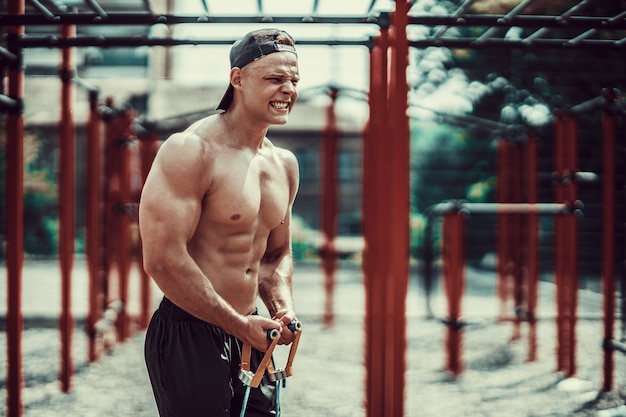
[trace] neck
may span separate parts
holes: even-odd
[[[256,150],[256,149],[260,148],[266,136],[269,126],[266,124],[256,122],[233,108],[219,115],[224,123],[229,139],[241,146]]]

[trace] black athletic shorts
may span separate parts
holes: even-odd
[[[238,379],[242,342],[215,326],[200,320],[181,309],[164,297],[159,307],[155,312],[146,333],[145,348],[145,359],[158,410],[161,417],[239,417],[246,386]],[[245,416],[276,416],[276,400],[275,383],[269,382],[265,374],[258,388],[251,388]],[[252,348],[251,368],[254,372],[263,356],[262,352]]]

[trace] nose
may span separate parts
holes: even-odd
[[[290,94],[295,94],[297,91],[296,87],[293,83],[292,81],[288,80],[282,84],[282,91],[287,94],[292,95]]]

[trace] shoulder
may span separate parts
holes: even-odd
[[[184,131],[172,134],[162,145],[157,154],[156,161],[164,165],[161,167],[176,170],[187,170],[200,169],[210,162],[213,156],[216,152],[216,146],[215,141],[211,139],[210,130],[205,126],[206,120],[204,119],[195,123]]]
[[[220,147],[215,139],[215,134],[209,133],[214,130],[203,125],[202,120],[182,132],[175,133],[165,140],[159,149],[153,163],[144,187],[160,193],[167,189],[175,193],[202,196],[210,189],[213,183],[216,162]]]

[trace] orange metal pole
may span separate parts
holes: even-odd
[[[615,321],[615,295],[616,291],[615,274],[615,150],[616,117],[605,109],[602,120],[603,128],[603,224],[602,271],[604,323],[604,346],[603,368],[604,372],[603,391],[607,392],[612,390],[614,365],[612,343]]]
[[[75,140],[74,123],[72,115],[72,80],[74,70],[73,57],[73,50],[65,47],[62,51],[61,77],[62,85],[61,110],[61,117],[59,128],[60,153],[59,184],[59,254],[61,273],[61,313],[59,321],[61,336],[61,363],[60,376],[61,388],[63,392],[69,392],[71,383],[72,367],[72,361],[71,352],[74,323],[71,310],[71,278],[74,252],[75,220]],[[61,29],[61,37],[70,38],[75,36],[75,26],[65,24]]]
[[[338,94],[337,88],[332,88],[329,93],[331,100],[326,113],[326,122],[322,142],[322,158],[321,162],[322,174],[322,229],[324,237],[324,241],[321,251],[322,268],[324,272],[325,304],[323,319],[323,324],[327,327],[331,327],[334,323],[335,318],[334,311],[334,297],[335,275],[337,268],[337,254],[335,246],[335,241],[337,234],[338,204],[338,188],[339,184],[338,167],[338,131],[335,110],[335,104]]]
[[[7,299],[7,322],[6,326],[7,340],[7,417],[20,417],[23,412],[21,388],[23,384],[22,363],[22,333],[23,329],[22,300],[23,239],[23,203],[24,199],[23,182],[24,163],[23,150],[24,124],[21,108],[8,113],[6,117],[6,146],[5,150],[6,196],[6,231]],[[18,47],[14,47],[13,41],[24,33],[24,26],[12,26],[7,26],[9,50],[20,58],[18,63],[7,67],[7,95],[21,104],[24,92],[24,72],[21,64],[22,50]],[[24,0],[9,1],[7,8],[10,15],[25,14]]]
[[[102,315],[102,309],[100,273],[101,228],[100,227],[102,214],[101,205],[102,185],[101,181],[102,169],[102,141],[101,130],[102,124],[98,106],[98,94],[93,90],[90,94],[90,110],[87,131],[86,152],[88,162],[86,168],[87,185],[86,208],[86,249],[89,277],[89,316],[86,324],[89,343],[88,352],[88,360],[92,362],[97,360],[99,355],[97,344],[96,324]]]

